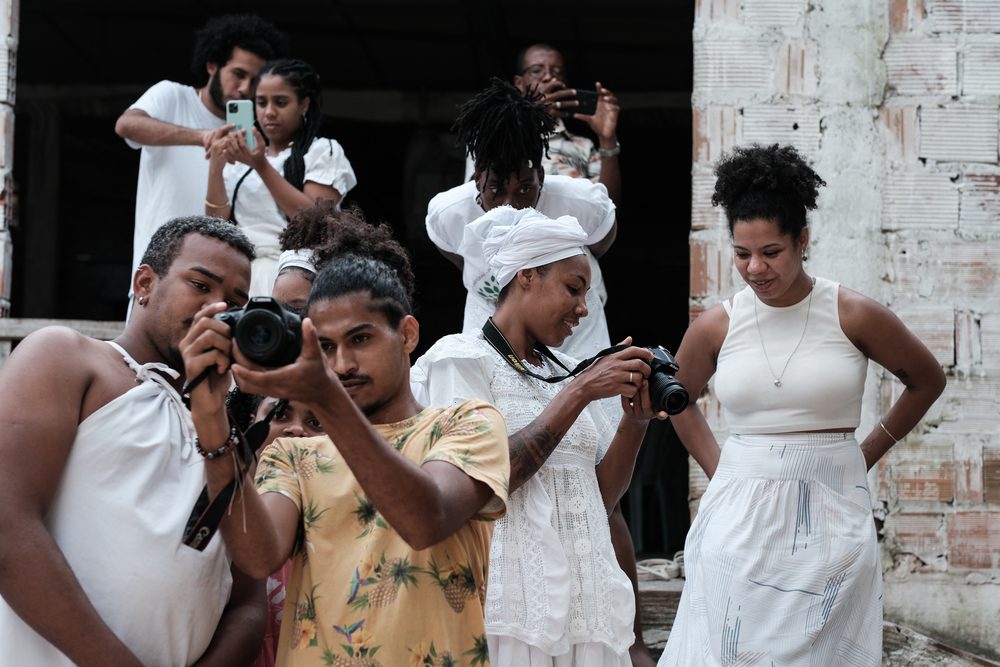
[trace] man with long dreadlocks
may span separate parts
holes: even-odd
[[[463,271],[463,281],[467,289],[463,333],[477,333],[495,309],[499,287],[484,260],[481,246],[474,241],[462,244],[466,226],[485,212],[502,205],[509,205],[516,209],[534,208],[552,219],[566,214],[575,217],[587,235],[587,253],[592,275],[592,286],[587,296],[587,314],[559,350],[573,358],[583,359],[610,345],[607,323],[603,310],[606,292],[597,259],[609,249],[616,236],[615,208],[603,185],[566,176],[546,175],[541,164],[554,121],[544,108],[509,83],[494,77],[490,86],[462,105],[454,128],[475,163],[473,180],[435,196],[429,203],[426,224],[428,235],[442,253]]]
[[[467,293],[463,333],[478,333],[495,309],[501,287],[488,267],[478,235],[465,233],[466,227],[487,211],[506,204],[516,209],[533,208],[553,219],[566,214],[575,218],[587,236],[585,252],[591,271],[591,287],[586,296],[587,313],[558,350],[576,359],[587,359],[611,343],[602,304],[607,299],[598,259],[613,243],[617,229],[614,206],[602,184],[562,175],[545,175],[541,162],[555,121],[534,95],[526,95],[508,83],[494,77],[489,86],[462,106],[454,128],[475,164],[473,180],[435,196],[429,204],[426,222],[428,234],[443,255],[462,269]],[[619,506],[608,516],[616,557],[636,590],[635,557],[631,536]],[[641,635],[641,621],[636,607],[635,642],[630,652],[636,664],[653,664]]]

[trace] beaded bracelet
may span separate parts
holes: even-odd
[[[222,456],[234,448],[239,444],[239,439],[237,433],[237,427],[231,426],[230,434],[221,447],[212,451],[208,451],[203,448],[198,438],[195,436],[195,447],[197,452],[207,460],[211,460]]]

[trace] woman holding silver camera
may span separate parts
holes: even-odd
[[[256,247],[257,257],[252,266],[251,296],[271,295],[279,252],[279,236],[292,215],[323,200],[338,204],[358,181],[340,143],[318,135],[322,119],[320,78],[311,65],[300,60],[282,59],[266,63],[253,82],[257,126],[251,129],[256,144],[250,149],[243,132],[233,132],[213,142],[209,149],[210,161],[208,186],[205,203],[207,215],[226,218],[238,223]]]
[[[587,313],[585,297],[590,285],[590,267],[584,248],[588,237],[573,217],[566,216],[553,220],[532,209],[516,210],[506,206],[493,209],[467,227],[463,244],[480,248],[500,287],[496,311],[480,333],[451,335],[439,340],[415,365],[410,375],[416,397],[423,403],[445,405],[473,397],[494,403],[508,424],[511,463],[510,496],[507,515],[497,522],[492,543],[485,627],[493,666],[550,665],[582,667],[631,664],[629,657],[635,603],[630,581],[618,565],[611,541],[607,516],[629,484],[638,449],[650,418],[666,418],[651,406],[647,380],[653,353],[646,348],[626,347],[597,360],[584,371],[569,375],[578,362],[548,349],[562,343]],[[603,405],[615,397],[620,405]]]
[[[791,146],[753,146],[738,148],[719,163],[713,203],[725,207],[737,269],[748,286],[731,299],[704,312],[689,328],[678,351],[679,378],[696,397],[711,379],[731,434],[721,451],[701,410],[689,409],[671,420],[682,441],[711,479],[685,543],[686,582],[676,619],[659,666],[716,665],[881,665],[882,577],[866,472],[920,420],[945,387],[945,376],[931,352],[886,307],[833,281],[808,275],[804,263],[809,237],[806,213],[815,208],[819,187],[826,184]],[[898,377],[905,389],[860,446],[855,439],[869,358]]]

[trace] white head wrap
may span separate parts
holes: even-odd
[[[540,266],[585,253],[584,247],[588,237],[575,218],[567,215],[552,219],[531,208],[518,210],[505,205],[491,210],[467,226],[462,245],[466,247],[476,244],[481,246],[483,256],[501,288],[507,285],[520,270]]]
[[[285,268],[293,267],[302,269],[314,274],[318,272],[312,261],[313,249],[308,249],[287,250],[282,252],[278,258],[276,275],[280,274]]]

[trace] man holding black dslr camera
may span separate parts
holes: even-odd
[[[221,532],[236,564],[254,576],[265,577],[292,559],[277,659],[282,665],[350,664],[489,664],[483,617],[483,604],[492,521],[505,513],[509,472],[506,430],[497,409],[479,400],[441,409],[419,406],[409,388],[409,355],[418,343],[419,326],[411,314],[412,272],[401,245],[374,240],[372,254],[349,253],[337,256],[316,275],[301,328],[301,352],[292,363],[268,370],[253,370],[244,354],[255,347],[241,329],[249,326],[251,314],[219,319],[226,304],[214,303],[200,311],[181,346],[188,377],[207,377],[191,390],[192,411],[213,497],[239,477],[229,450],[240,447],[238,431],[228,423],[224,406],[231,372],[243,392],[301,402],[319,421],[328,435],[311,438],[279,438],[262,451],[256,472],[257,491],[236,492],[230,512],[222,519]],[[340,223],[366,233],[367,225],[345,218]],[[370,228],[373,237],[386,232],[386,228]],[[273,334],[259,339],[292,338]]]
[[[0,464],[6,473],[0,496],[0,665],[62,667],[167,665],[228,666],[250,663],[259,649],[266,614],[263,585],[231,569],[221,540],[198,552],[180,542],[190,511],[207,480],[196,449],[192,419],[178,392],[184,377],[178,347],[198,310],[221,300],[235,307],[246,302],[254,249],[240,229],[222,220],[197,216],[172,220],[155,232],[132,282],[137,304],[123,334],[112,342],[99,341],[64,327],[47,327],[23,339],[0,371]]]
[[[612,201],[620,206],[621,198],[620,145],[616,134],[619,110],[617,98],[599,82],[595,82],[595,92],[568,88],[566,68],[562,54],[555,48],[546,44],[534,44],[520,52],[517,62],[517,73],[513,78],[513,84],[526,93],[532,87],[542,95],[541,103],[548,105],[548,111],[557,121],[556,129],[548,138],[548,155],[542,160],[546,173],[582,177],[604,184]],[[598,138],[597,146],[588,138],[567,131],[563,120],[571,115],[588,125]]]

